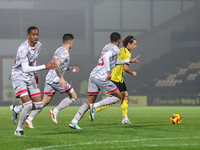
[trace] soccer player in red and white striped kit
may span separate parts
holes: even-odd
[[[16,99],[17,98],[21,98],[23,105],[20,106],[16,111],[20,110],[21,111],[19,121],[16,129],[14,133],[15,136],[25,136],[24,132],[23,131],[23,125],[26,119],[27,115],[33,109],[39,109],[43,107],[44,106],[42,101],[40,89],[38,87],[37,83],[39,79],[36,72],[37,71],[45,69],[54,69],[56,66],[56,64],[51,62],[51,61],[44,65],[36,66],[36,61],[38,57],[41,50],[42,44],[38,41],[39,37],[39,30],[36,26],[32,26],[27,29],[27,36],[28,40],[27,40],[20,45],[17,51],[16,57],[15,60],[14,65],[12,68],[12,74],[11,78],[14,91]],[[14,105],[11,105],[10,109],[14,112]],[[12,119],[16,118],[16,113],[13,113]],[[14,123],[17,124],[17,120],[14,120]]]
[[[56,108],[49,110],[53,122],[57,124],[57,113],[62,109],[67,107],[77,99],[77,95],[75,91],[71,85],[65,81],[64,77],[65,72],[70,70],[74,72],[79,72],[79,68],[75,66],[73,67],[69,67],[70,60],[70,56],[69,51],[71,48],[73,44],[74,40],[74,36],[68,33],[63,35],[62,39],[63,41],[63,45],[56,50],[53,57],[53,62],[58,66],[53,70],[49,70],[48,74],[47,74],[45,82],[44,93],[43,102],[44,106],[37,110],[32,111],[32,112],[28,117],[25,122],[28,127],[30,128],[34,128],[32,121],[36,115],[40,113],[43,107],[47,105],[48,105],[57,91],[61,93],[62,94],[68,94],[66,98],[64,98]],[[21,111],[15,111],[12,113],[18,113]],[[20,106],[16,106],[14,107],[20,108]],[[14,119],[17,120],[17,118]]]
[[[110,35],[110,43],[106,45],[105,45],[99,58],[97,66],[93,69],[90,75],[88,83],[88,93],[87,91],[88,97],[88,101],[81,106],[77,113],[74,117],[72,121],[70,122],[69,127],[73,129],[82,129],[78,124],[79,120],[82,118],[86,111],[90,108],[90,118],[92,122],[94,119],[95,112],[96,108],[100,107],[101,106],[110,104],[115,103],[120,101],[122,97],[121,93],[118,89],[116,85],[111,81],[110,82],[112,69],[115,67],[120,50],[118,46],[119,46],[121,39],[120,33],[114,32]],[[112,97],[107,97],[106,99],[102,100],[96,104],[95,108],[93,104],[94,103],[100,91],[101,90],[102,90],[106,93],[112,95]],[[127,60],[120,62],[120,64],[123,64],[128,62],[131,60]]]

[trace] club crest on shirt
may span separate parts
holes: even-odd
[[[63,58],[65,57],[65,54],[61,54],[60,57]]]
[[[23,51],[21,51],[19,55],[20,55],[20,58],[25,58],[26,57],[26,53]]]

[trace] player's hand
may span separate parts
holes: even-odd
[[[136,77],[137,77],[137,72],[133,71],[132,70],[132,75]]]
[[[63,77],[61,78],[60,79],[61,86],[64,90],[66,87],[66,83]]]
[[[39,78],[37,74],[38,73],[34,73],[35,78],[36,82],[37,85],[39,82]]]
[[[136,62],[134,63],[139,63],[141,62],[137,59],[141,56],[139,54],[138,56],[130,60],[131,63]]]
[[[78,67],[74,66],[72,68],[72,72],[75,72],[76,73],[80,71],[80,69]]]
[[[106,81],[110,80],[111,79],[111,75],[110,71],[107,71],[107,76]]]
[[[53,62],[51,61],[46,64],[45,65],[46,69],[55,69],[57,66],[55,62],[51,63]]]

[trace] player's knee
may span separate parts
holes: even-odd
[[[118,95],[119,101],[122,100],[122,95],[120,95],[122,94]]]
[[[124,97],[123,98],[124,100],[128,100],[129,96],[128,92],[126,90],[124,93]]]
[[[74,99],[75,101],[77,99],[77,95],[75,91],[73,91],[70,95],[70,97]]]
[[[122,100],[122,95],[112,95],[118,99],[118,101]]]
[[[125,95],[124,99],[127,100],[129,99],[129,95],[127,95],[129,94]]]
[[[77,98],[77,94],[76,94],[72,97],[75,101]]]
[[[51,101],[47,102],[46,102],[44,107],[48,105],[50,102]]]

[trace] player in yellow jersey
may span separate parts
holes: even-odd
[[[122,42],[123,47],[120,50],[119,57],[118,55],[118,60],[116,64],[116,66],[112,71],[111,77],[111,81],[112,81],[115,83],[122,94],[121,106],[123,118],[121,122],[123,124],[132,124],[129,120],[127,115],[128,113],[128,93],[125,82],[124,81],[124,73],[126,72],[136,77],[138,73],[129,69],[129,64],[131,63],[121,64],[123,65],[118,65],[117,66],[118,62],[127,60],[127,59],[131,60],[131,55],[130,51],[133,51],[137,46],[137,42],[135,38],[131,35],[129,35],[125,37]],[[97,108],[96,111],[97,112],[104,109],[105,109],[112,105],[105,105],[107,106],[102,106]],[[140,56],[138,56],[133,59],[135,63],[139,63],[138,58]]]

